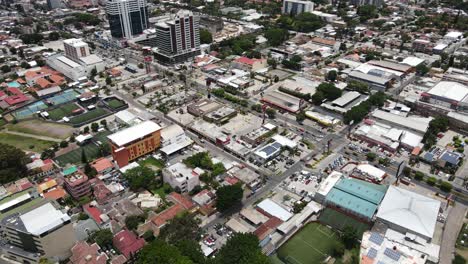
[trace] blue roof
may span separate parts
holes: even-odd
[[[434,154],[430,152],[426,152],[428,153],[425,153],[424,158],[423,156],[424,160],[425,160],[429,162],[433,162],[434,160]]]
[[[443,153],[440,158],[441,159],[449,163],[454,165],[458,165],[459,161],[462,157],[460,154],[453,152],[452,152],[447,151]]]

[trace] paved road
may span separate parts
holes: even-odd
[[[461,229],[465,215],[467,207],[463,204],[457,203],[451,210],[446,221],[445,227],[443,233],[440,251],[440,259],[439,263],[451,263],[454,257],[455,249],[455,245],[458,235],[458,234]]]

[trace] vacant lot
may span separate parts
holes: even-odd
[[[86,122],[89,120],[103,116],[109,113],[109,112],[102,108],[97,108],[93,110],[92,110],[78,116],[71,118],[70,121],[73,124],[79,124],[85,122]]]
[[[37,139],[33,138],[10,134],[6,133],[0,133],[0,143],[8,144],[16,147],[23,150],[28,151],[41,152],[46,149],[51,147],[55,142],[42,140]]]
[[[72,115],[73,111],[80,108],[76,103],[68,103],[48,112],[49,114],[49,118],[55,121],[61,120],[63,117],[67,117]]]
[[[52,123],[50,122],[46,122],[35,119],[37,120],[32,120],[16,123],[18,124],[8,124],[6,127],[8,130],[18,132],[35,135],[42,136],[50,137],[51,138],[64,139],[68,138],[72,134],[75,129],[69,125]]]
[[[321,263],[326,257],[330,255],[333,249],[336,245],[336,243],[341,243],[340,240],[335,232],[329,228],[318,223],[310,223],[304,227],[292,237],[278,250],[277,255],[284,263],[293,264],[304,264]]]
[[[327,208],[322,213],[319,218],[319,221],[324,224],[330,226],[339,230],[343,230],[347,226],[351,226],[356,230],[358,237],[362,237],[362,235],[365,231],[369,229],[369,225],[366,224],[348,216],[337,211]]]

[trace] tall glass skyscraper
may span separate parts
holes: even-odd
[[[147,29],[148,25],[148,15],[147,4],[146,0],[111,0],[106,2],[106,12],[109,22],[111,34],[114,38],[122,38],[131,39],[135,35],[143,33],[143,30]]]

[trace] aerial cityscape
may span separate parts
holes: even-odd
[[[468,259],[468,163],[468,73],[468,0],[419,1],[359,0],[1,0],[0,5],[0,264],[317,264],[466,264]]]

